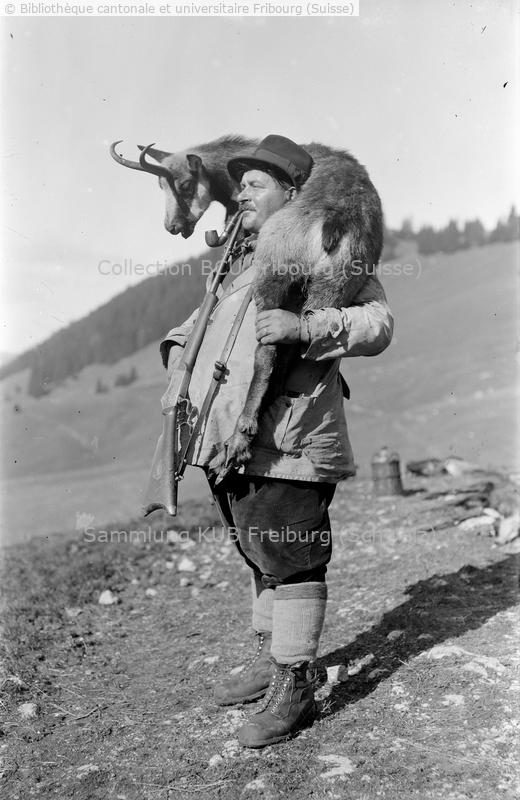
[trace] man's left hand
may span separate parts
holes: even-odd
[[[277,344],[292,344],[300,341],[300,320],[298,315],[291,312],[280,309],[259,312],[256,319],[256,335],[257,341],[264,345]]]

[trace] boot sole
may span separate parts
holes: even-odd
[[[300,722],[296,728],[288,734],[281,736],[275,737],[259,742],[252,744],[242,744],[242,746],[252,749],[257,749],[274,744],[289,740],[293,738],[304,729],[312,726],[317,717],[317,706],[315,705]]]
[[[225,701],[221,701],[215,700],[216,704],[221,707],[226,706],[245,704],[252,702],[263,697],[267,693],[268,685],[266,688],[252,695],[240,698]]]

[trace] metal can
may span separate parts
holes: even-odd
[[[404,494],[404,491],[401,478],[400,463],[400,458],[398,453],[389,451],[389,447],[384,446],[373,457],[371,463],[373,487],[373,491],[374,495],[382,497],[387,496],[400,495]]]

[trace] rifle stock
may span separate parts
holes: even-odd
[[[153,459],[151,472],[145,496],[144,507],[144,517],[156,510],[164,509],[172,516],[176,516],[177,512],[178,483],[176,479],[176,474],[178,467],[176,463],[176,450],[175,446],[177,407],[173,406],[163,412],[163,429],[157,443]]]
[[[242,213],[238,212],[225,229],[229,235],[226,250],[216,269],[198,314],[196,322],[187,340],[182,359],[178,367],[173,371],[168,387],[161,400],[163,411],[163,428],[154,453],[151,472],[143,502],[145,516],[157,510],[165,509],[171,516],[177,515],[178,482],[182,479],[186,464],[185,458],[180,458],[179,453],[185,453],[182,426],[189,427],[191,423],[188,389],[196,359],[202,343],[210,316],[218,300],[217,291],[230,267],[233,248],[240,230]],[[217,244],[222,244],[221,238]]]

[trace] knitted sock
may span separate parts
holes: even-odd
[[[276,661],[285,664],[291,664],[303,661],[313,661],[316,657],[324,620],[327,597],[327,585],[323,582],[309,582],[294,584],[282,584],[277,587],[273,607],[273,636],[271,652]]]
[[[253,573],[251,582],[252,592],[252,625],[254,630],[258,632],[263,631],[272,631],[272,623],[273,601],[275,593],[274,589],[265,587],[262,583],[260,578]]]

